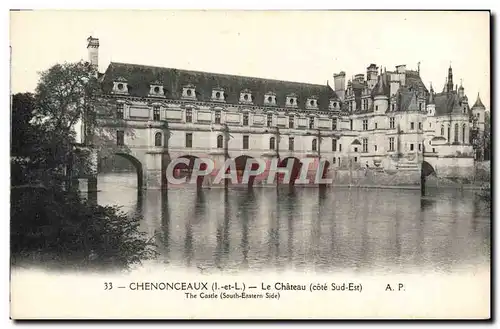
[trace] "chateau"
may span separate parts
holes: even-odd
[[[102,87],[102,98],[111,110],[100,115],[101,124],[116,127],[116,143],[129,149],[121,155],[131,160],[137,168],[141,185],[146,187],[161,184],[161,170],[176,157],[211,157],[220,163],[227,157],[298,159],[309,157],[328,160],[328,172],[361,169],[388,172],[406,171],[419,174],[423,163],[427,162],[439,176],[467,176],[474,165],[474,152],[471,142],[471,134],[474,130],[484,131],[485,109],[478,95],[476,103],[471,108],[463,86],[455,86],[452,67],[443,70],[444,87],[439,93],[425,87],[419,72],[400,65],[391,70],[370,63],[365,73],[355,74],[352,79],[346,79],[346,72],[333,74],[333,84],[320,85],[130,64],[112,62],[99,77]],[[97,67],[99,40],[89,36],[87,48],[90,62]]]

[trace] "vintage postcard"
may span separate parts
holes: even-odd
[[[10,12],[11,102],[10,314],[12,319],[491,319],[491,168],[490,11],[398,11],[78,10],[23,10]]]

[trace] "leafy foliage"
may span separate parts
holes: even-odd
[[[87,144],[108,150],[112,139],[97,125],[96,110],[101,107],[109,111],[110,107],[99,98],[100,89],[96,70],[86,62],[56,64],[42,73],[35,94],[17,94],[12,96],[11,195],[11,255],[14,262],[25,261],[29,259],[62,265],[81,266],[97,265],[107,267],[126,267],[155,256],[154,245],[139,229],[139,217],[129,217],[115,207],[104,207],[82,200],[78,193],[67,188],[69,179],[68,171],[75,158],[76,126],[81,118],[85,118],[84,135]],[[78,162],[82,168],[88,168],[91,164],[88,150],[83,149],[78,152]]]

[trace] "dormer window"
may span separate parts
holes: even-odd
[[[311,109],[317,109],[318,107],[318,102],[317,97],[313,96],[309,98],[308,98],[306,102],[306,108]]]
[[[128,94],[128,84],[126,79],[122,77],[118,77],[113,83],[113,93],[124,94]]]
[[[240,103],[249,104],[251,104],[253,101],[252,95],[250,90],[248,89],[244,89],[246,90],[241,91],[240,96],[240,100],[239,98]]]
[[[288,95],[287,94],[286,101],[286,106],[289,107],[297,107],[297,96],[293,93]]]
[[[275,106],[276,104],[276,94],[273,92],[269,92],[265,94],[264,99],[264,105]]]
[[[164,92],[163,85],[162,83],[158,81],[154,81],[154,82],[150,84],[150,88],[149,95],[152,96],[160,97],[164,97]]]
[[[337,100],[335,99],[330,99],[330,101],[329,108],[333,110],[339,109],[338,108],[338,104],[339,104]]]
[[[222,88],[214,88],[212,91],[212,95],[211,99],[212,101],[223,102],[225,101],[224,93],[224,89]]]
[[[183,89],[182,98],[187,99],[196,99],[196,90],[194,85],[190,84],[189,84],[183,87]]]

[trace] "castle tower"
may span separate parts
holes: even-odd
[[[87,39],[88,60],[88,62],[92,64],[97,70],[98,67],[98,58],[99,40],[98,38],[94,38],[90,35]]]
[[[485,111],[486,109],[482,102],[478,93],[476,102],[475,103],[471,108],[473,117],[476,121],[477,126],[481,132],[484,132],[485,126]]]
[[[427,115],[430,116],[434,116],[435,114],[435,102],[434,97],[435,97],[433,88],[431,83],[430,87],[429,96],[430,97],[428,97],[426,109],[427,109]]]
[[[378,68],[375,63],[374,65],[373,63],[368,66],[367,69],[367,83],[369,90],[372,90],[375,86],[377,82],[377,76]]]
[[[376,88],[373,98],[374,98],[374,108],[376,113],[384,113],[387,111],[388,107],[388,98],[385,85],[381,75],[380,74],[377,84],[375,88]]]

